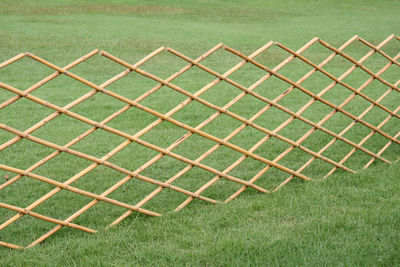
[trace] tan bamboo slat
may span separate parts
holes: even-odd
[[[391,136],[384,132],[378,129],[374,126],[362,120],[357,119],[357,117],[349,112],[326,100],[308,90],[302,86],[297,84],[289,79],[261,64],[260,63],[249,58],[237,51],[224,45],[225,49],[247,60],[253,64],[268,72],[269,72],[278,78],[294,86],[313,98],[317,99],[317,100],[326,105],[340,112],[348,117],[373,130],[385,137],[399,144],[400,144],[400,140],[396,140]],[[388,163],[388,161],[372,152],[363,148],[352,142],[349,143],[368,154]],[[330,134],[333,135],[342,141],[346,140],[336,135],[337,134]],[[335,48],[334,51],[338,54],[341,52]],[[394,112],[390,111],[389,113],[391,114]],[[394,114],[396,117],[400,115]],[[372,73],[372,76],[377,76]],[[358,63],[355,65],[360,66]],[[317,128],[319,126],[315,124]],[[296,55],[297,57],[301,55]]]
[[[298,173],[294,172],[286,167],[273,163],[269,160],[252,153],[250,153],[244,149],[215,137],[202,131],[197,130],[193,127],[189,126],[142,105],[134,101],[98,86],[69,72],[63,72],[67,75],[83,83],[104,93],[129,104],[142,110],[172,123],[180,127],[193,132],[215,142],[221,143],[226,146],[241,153],[247,154],[251,157],[266,164],[270,164],[277,168],[306,180],[310,180],[310,178]],[[214,109],[233,116],[247,122],[250,126],[257,127],[254,123],[250,123],[245,119],[235,114],[209,103],[178,87],[164,80],[131,65],[103,51],[100,53],[115,61],[119,61],[123,65],[139,73],[178,91]],[[121,136],[149,147],[149,148],[157,150],[154,146],[142,140],[138,140],[123,132],[113,129],[108,126],[100,124],[72,112],[64,110],[63,113],[70,116],[92,125]],[[0,83],[0,87],[24,96],[40,104],[56,110],[63,110],[63,109],[54,105],[37,98],[29,94],[25,94],[19,90],[3,83]],[[30,57],[58,71],[63,71],[61,68],[29,53]],[[183,160],[182,156],[178,156],[174,153],[169,152],[167,155],[174,157],[179,160]],[[201,164],[190,161],[193,164],[201,168],[208,168]],[[227,178],[228,174],[221,177]],[[265,189],[261,189],[259,191],[265,191]],[[189,161],[187,158],[183,161]],[[249,187],[255,188],[254,185]],[[384,160],[382,157],[377,157]]]
[[[399,68],[400,53],[393,57],[389,56],[383,49],[388,42],[400,42],[399,36],[390,35],[377,46],[356,35],[337,49],[316,36],[299,49],[295,51],[277,42],[269,42],[248,56],[234,49],[220,43],[195,59],[171,48],[160,47],[133,65],[104,51],[93,50],[62,68],[29,52],[19,54],[0,63],[0,70],[24,58],[32,59],[54,70],[55,72],[26,89],[21,90],[0,81],[0,88],[15,94],[15,96],[0,103],[0,110],[7,112],[6,107],[23,97],[55,111],[27,129],[22,131],[0,122],[0,129],[16,135],[0,145],[0,153],[8,153],[6,149],[21,140],[25,139],[55,150],[24,170],[0,163],[0,169],[16,175],[0,184],[0,192],[25,176],[55,187],[24,208],[12,205],[4,201],[0,202],[0,208],[17,212],[0,225],[0,231],[10,226],[25,215],[57,225],[25,247],[0,240],[0,246],[15,249],[28,248],[36,245],[50,237],[65,226],[94,234],[96,230],[71,222],[101,201],[126,209],[124,213],[112,222],[110,226],[117,224],[131,215],[134,211],[157,217],[160,213],[141,208],[166,188],[187,196],[185,200],[175,210],[180,210],[196,199],[211,203],[219,203],[218,199],[212,199],[202,195],[204,191],[211,187],[220,179],[240,184],[242,186],[224,201],[227,202],[237,197],[249,187],[263,193],[275,192],[296,177],[306,180],[312,179],[301,173],[317,159],[327,162],[332,168],[324,177],[329,176],[338,169],[351,172],[356,172],[352,167],[343,165],[352,164],[349,160],[358,149],[372,158],[364,165],[365,169],[377,159],[387,163],[399,161],[400,157],[392,159],[393,151],[386,153],[391,159],[382,156],[389,147],[399,145],[400,130],[393,136],[381,129],[390,122],[396,124],[399,118],[400,104],[390,109],[382,104],[391,95],[399,93],[399,80],[393,84],[381,77],[390,68]],[[66,75],[90,87],[91,91],[79,97],[63,107],[58,106],[30,93],[61,75]],[[32,135],[34,132],[61,115],[71,117],[92,126],[63,146]],[[97,85],[69,71],[75,66],[98,54],[127,68],[101,84]],[[89,197],[91,201],[63,220],[38,213],[33,210],[63,190],[82,196]],[[51,160],[62,153],[89,160],[89,165],[63,182],[33,173],[40,166],[51,164]],[[70,110],[89,99],[99,92],[103,93],[126,104],[99,123]],[[70,148],[75,145],[100,128],[125,139],[101,157],[95,157]],[[88,174],[100,165],[110,168],[126,175],[99,195],[71,185]],[[133,100],[122,96],[105,88],[133,72],[158,83],[158,84]],[[109,162],[110,158],[132,143],[136,143],[159,153],[133,171],[121,167],[116,163]],[[131,108],[141,110],[158,118],[133,135],[106,125]],[[165,51],[189,63],[167,78],[163,79],[140,68],[144,63]],[[107,197],[132,179],[136,179],[156,185],[156,189],[148,193],[134,205]],[[164,149],[141,139],[143,135],[147,134],[164,121],[170,122],[187,132]],[[168,112],[163,114],[140,103],[154,94],[163,87],[167,87],[187,97]],[[143,171],[147,170],[166,155],[187,165],[164,182],[142,175]],[[192,68],[196,68],[214,76],[213,80],[193,94],[171,82]],[[211,109],[215,112],[196,126],[192,127],[171,117],[194,101]],[[194,135],[216,142],[213,146],[193,160],[172,151]],[[200,96],[218,84],[225,82],[239,89],[240,93],[222,107],[205,100]],[[230,53],[239,57],[241,61],[222,74],[200,63],[221,48]],[[172,184],[194,167],[198,167],[214,175],[194,192],[184,189]],[[240,157],[222,171],[213,168],[201,162],[222,147],[226,147],[240,153]],[[222,139],[201,130],[223,114],[239,122],[239,126]],[[228,109],[248,95],[261,101],[266,104],[248,120]],[[246,88],[229,77],[248,63],[266,72],[263,76]],[[290,86],[272,100],[254,91],[271,77],[276,77]],[[245,180],[228,174],[243,163],[249,157],[265,164],[251,179]],[[313,68],[295,82],[277,72],[297,58]],[[274,46],[289,53],[288,57],[271,69],[258,62],[255,58]],[[254,184],[261,178],[265,176],[272,167],[291,175],[271,191]],[[245,149],[229,142],[248,126],[264,135],[249,149]],[[273,107],[290,116],[272,130],[255,123],[260,117]],[[257,149],[272,139],[279,139],[290,146],[272,160],[255,153]],[[290,107],[279,104],[293,90],[299,90],[310,96],[310,100],[297,111],[292,111]],[[338,55],[353,64],[342,75],[336,77],[322,68]],[[308,131],[295,141],[279,133],[297,119],[311,127]],[[278,163],[297,148],[310,157],[298,170]],[[301,85],[318,72],[330,79],[331,83],[316,94]],[[352,120],[339,134],[322,126],[339,112]],[[331,52],[321,63],[315,64],[302,54],[311,47],[319,44]],[[351,93],[341,104],[336,105],[322,97],[339,84]],[[321,103],[333,109],[317,122],[302,116],[315,103]],[[302,145],[307,140],[313,140],[315,131],[320,131],[332,137],[318,152]],[[361,69],[370,76],[358,89],[342,81],[357,69]],[[338,140],[351,149],[337,162],[325,154]],[[344,50],[355,41],[370,49],[361,59],[357,60],[349,56]],[[362,64],[375,53],[388,62],[375,73]],[[368,132],[358,143],[343,136],[357,124],[363,125]],[[375,100],[364,92],[365,87],[372,86],[374,80],[389,88]],[[356,97],[360,97],[370,104],[357,116],[343,108],[353,104]],[[372,113],[378,108],[387,114],[377,126],[364,121],[365,116]],[[382,135],[386,142],[375,145],[375,149],[367,149],[364,145],[376,134]]]
[[[163,187],[159,187],[144,198],[137,204],[141,206],[145,204],[163,190]],[[196,125],[196,129],[200,129],[207,125],[223,113],[217,111],[197,126]],[[172,150],[193,134],[192,132],[188,132],[167,148],[168,150]],[[168,183],[172,183],[193,167],[192,165],[188,165],[183,169],[168,180],[167,181]],[[208,156],[214,151],[220,147],[220,144],[216,144],[211,148],[201,155],[201,156],[195,160],[199,162]],[[246,95],[246,93],[242,92],[225,105],[223,108],[227,109],[236,103]],[[272,46],[273,42],[270,42],[265,45],[250,55],[249,57],[253,58],[268,48]],[[228,76],[238,69],[246,64],[246,61],[242,61],[222,75]],[[248,89],[253,90],[256,88],[270,77],[270,75],[265,75],[256,82]],[[117,224],[133,213],[128,210],[111,224],[112,227]],[[305,50],[317,41],[316,40],[315,37],[302,47],[299,51],[301,52]],[[289,63],[294,57],[290,57],[284,61],[277,66],[280,68]],[[247,126],[244,124],[232,137],[223,139],[227,141]],[[222,81],[219,77],[215,81],[219,82]],[[161,155],[161,153],[151,160],[151,161]],[[261,114],[257,116],[258,118]],[[189,197],[190,199],[194,198]]]
[[[23,53],[21,53],[1,63],[0,64],[0,69],[1,69],[21,59],[26,55]]]

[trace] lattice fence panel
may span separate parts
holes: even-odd
[[[33,247],[65,227],[95,234],[93,227],[83,225],[86,221],[113,226],[135,213],[156,216],[171,209],[177,211],[196,200],[197,204],[227,202],[232,200],[249,188],[255,192],[266,193],[276,191],[294,179],[309,181],[314,177],[327,177],[337,171],[354,173],[357,169],[369,167],[374,161],[388,163],[399,160],[400,38],[392,34],[376,46],[356,35],[337,48],[318,38],[314,38],[296,51],[276,42],[269,42],[248,56],[226,45],[218,44],[195,60],[171,48],[161,47],[134,64],[103,51],[94,50],[65,66],[60,67],[32,53],[22,53],[0,64],[1,112],[0,168],[3,180],[0,184],[1,206],[0,236],[9,229],[8,236],[45,231],[41,236],[29,235],[34,242],[27,245],[15,245],[7,240],[0,241],[0,245],[11,248]],[[19,87],[18,75],[9,75],[28,62],[33,74],[25,72],[24,76],[34,76],[36,68],[45,68],[49,75],[25,89]],[[99,85],[89,80],[98,80],[96,76],[87,78],[91,64],[99,65],[115,74]],[[181,68],[164,79],[165,67],[171,66],[171,73],[178,64]],[[218,65],[223,57],[229,58],[230,68]],[[59,141],[65,136],[74,136],[63,143]],[[111,222],[106,222],[104,218],[115,217]],[[105,77],[109,72],[97,76]]]

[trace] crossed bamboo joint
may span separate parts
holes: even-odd
[[[337,48],[318,38],[314,38],[296,51],[276,42],[269,42],[248,56],[235,49],[220,43],[197,58],[193,59],[171,48],[160,47],[133,65],[105,51],[94,50],[63,67],[58,66],[32,53],[22,53],[0,63],[0,70],[24,58],[33,60],[53,70],[53,73],[24,90],[0,81],[0,88],[15,95],[1,102],[0,109],[2,115],[7,113],[7,107],[23,98],[53,110],[50,114],[27,129],[16,129],[0,120],[0,129],[15,136],[0,145],[0,153],[6,154],[6,149],[24,139],[52,149],[51,153],[27,168],[23,169],[0,163],[0,169],[15,175],[0,185],[0,192],[24,177],[50,185],[53,189],[25,207],[21,207],[0,201],[0,208],[12,211],[16,214],[0,224],[0,231],[10,226],[25,215],[54,224],[53,228],[26,246],[21,246],[0,240],[0,246],[16,249],[31,247],[42,242],[64,227],[75,229],[90,233],[97,233],[94,229],[72,222],[98,203],[104,202],[127,210],[108,226],[114,226],[134,213],[157,217],[161,213],[141,208],[166,189],[186,196],[186,198],[174,211],[180,210],[196,199],[208,203],[214,204],[233,200],[249,187],[261,193],[268,193],[280,189],[295,177],[307,181],[313,179],[303,172],[316,160],[323,161],[331,167],[330,172],[321,175],[329,176],[339,169],[345,172],[357,172],[345,164],[357,151],[369,157],[363,168],[369,167],[375,160],[387,163],[400,160],[387,158],[382,155],[393,145],[398,147],[400,131],[393,135],[383,130],[389,121],[395,121],[395,125],[399,126],[400,105],[393,109],[382,104],[389,94],[400,94],[400,79],[393,83],[386,80],[382,75],[390,68],[399,68],[400,51],[392,58],[383,48],[390,42],[400,43],[399,36],[391,35],[375,46],[359,36],[354,36]],[[67,76],[92,89],[65,106],[59,106],[31,93],[62,75]],[[33,133],[59,116],[66,116],[87,124],[91,127],[67,143],[61,145],[38,137]],[[92,200],[65,219],[53,218],[33,210],[63,190],[88,198]],[[95,56],[99,55],[122,66],[126,69],[99,85],[75,74],[71,69]],[[90,164],[64,182],[37,174],[35,170],[63,153],[87,160]],[[123,107],[101,121],[95,121],[71,110],[71,109],[100,93],[124,103]],[[96,157],[71,148],[99,129],[123,138],[123,142],[101,157]],[[124,177],[100,194],[81,189],[74,183],[98,167],[103,166],[123,174]],[[127,76],[132,72],[156,82],[156,85],[135,99],[125,97],[106,88],[117,81]],[[158,153],[134,171],[110,162],[111,158],[133,142]],[[138,109],[158,118],[133,135],[107,125],[113,120],[130,109]],[[141,66],[162,53],[168,53],[186,62],[185,66],[170,76],[164,79],[144,70]],[[130,204],[108,196],[134,178],[157,187],[137,203]],[[166,148],[161,147],[146,141],[142,137],[164,121],[183,129],[186,133]],[[153,96],[155,92],[167,87],[187,98],[167,112],[162,113],[142,104],[143,100]],[[185,167],[164,182],[155,177],[151,177],[141,174],[165,156],[184,163]],[[193,102],[199,103],[215,112],[194,128],[172,117]],[[173,81],[192,68],[200,70],[213,76],[213,80],[194,93],[177,85]],[[194,135],[213,141],[214,145],[194,160],[172,151]],[[241,92],[222,107],[204,99],[202,95],[220,83],[227,83]],[[172,184],[194,168],[200,168],[213,176],[195,192]],[[236,56],[240,61],[224,73],[219,73],[201,62],[211,56],[219,49]],[[202,162],[211,155],[222,146],[239,153],[240,157],[223,170],[218,170]],[[228,116],[241,124],[223,139],[206,132],[202,129],[221,116]],[[205,191],[222,179],[240,185],[240,188],[223,201],[204,196]],[[263,103],[263,107],[250,118],[245,118],[229,109],[247,96],[252,97]],[[263,76],[249,86],[245,86],[229,77],[247,64],[263,72]],[[262,137],[248,150],[230,141],[247,127],[262,133]],[[272,47],[278,48],[288,54],[287,58],[271,69],[256,58]],[[274,129],[269,129],[255,122],[273,108],[290,116]],[[249,180],[229,174],[236,168],[243,165],[246,159],[251,159],[262,164],[262,168]],[[295,82],[279,71],[295,60],[299,60],[312,69]],[[286,86],[278,96],[271,99],[255,90],[272,77],[282,81]],[[279,102],[296,89],[309,96],[310,100],[298,110],[293,110]],[[272,160],[259,152],[259,148],[274,139],[284,143],[289,146]],[[297,140],[292,140],[280,132],[294,121],[298,121],[308,126],[309,130]],[[267,189],[255,183],[260,179],[268,179],[267,172],[274,169],[289,176],[277,185]],[[330,84],[316,93],[302,84],[316,73],[322,74],[330,80]],[[297,171],[291,166],[285,166],[280,162],[294,150],[301,151],[308,159]],[[340,58],[352,64],[338,78],[323,68],[335,58]],[[323,104],[331,110],[319,121],[313,121],[302,115],[315,103]],[[330,52],[329,56],[317,64],[303,55],[310,47],[319,45]],[[303,144],[316,132],[323,133],[331,138],[318,152]],[[337,85],[348,90],[349,96],[340,104],[335,104],[323,97]],[[324,126],[337,113],[352,121],[338,134]],[[324,153],[338,142],[349,148],[349,152],[339,160],[332,159]],[[344,81],[355,69],[364,72],[369,78],[357,88]],[[350,56],[344,50],[357,41],[370,50],[358,60]],[[345,136],[355,125],[360,125],[370,131],[361,141],[356,142]],[[370,105],[361,113],[356,116],[346,109],[356,97],[361,98]],[[363,64],[373,55],[380,55],[387,62],[376,73]],[[364,89],[376,81],[386,88],[385,92],[376,99],[367,95]],[[386,114],[385,119],[375,126],[364,119],[373,109],[378,109]],[[384,145],[375,150],[367,148],[364,144],[376,134],[387,140]]]

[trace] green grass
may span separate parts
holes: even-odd
[[[327,265],[392,266],[399,265],[400,233],[398,205],[400,165],[375,162],[368,171],[360,170],[370,157],[358,151],[344,164],[360,172],[354,175],[338,171],[326,181],[321,178],[332,166],[318,159],[302,173],[315,178],[316,182],[305,183],[296,178],[277,193],[264,195],[248,189],[230,204],[213,206],[196,200],[179,213],[170,212],[186,198],[180,194],[166,189],[143,207],[166,215],[160,218],[133,215],[114,228],[92,235],[64,228],[40,245],[26,251],[16,251],[0,248],[0,265],[218,265]],[[171,47],[195,59],[220,41],[248,55],[272,39],[296,50],[317,35],[337,48],[356,33],[376,45],[393,33],[398,35],[400,1],[357,1],[95,1],[0,1],[0,62],[24,51],[29,51],[62,67],[97,47],[132,63],[136,62],[160,46]],[[0,121],[20,130],[26,129],[53,111],[22,98],[0,112]],[[28,58],[0,70],[0,80],[23,90],[51,73],[50,69]],[[32,93],[62,107],[91,89],[68,77],[59,77]],[[0,163],[25,169],[53,151],[26,139],[0,152]],[[0,232],[0,240],[26,246],[54,226],[26,216]],[[66,116],[60,116],[33,134],[62,146],[91,127]],[[16,183],[0,192],[0,201],[24,207],[54,188],[25,177]],[[89,165],[88,161],[63,153],[33,172],[63,182]],[[63,220],[86,204],[89,199],[63,191],[34,210]],[[124,68],[98,55],[70,70],[97,84],[101,84]],[[125,104],[101,93],[71,110],[100,122]],[[98,130],[72,148],[100,158],[125,139],[102,130]],[[100,194],[124,176],[102,165],[72,185]],[[73,222],[101,230],[126,210],[100,203]],[[132,143],[109,160],[127,169],[134,170],[158,153]],[[132,100],[158,83],[136,74],[132,74],[107,88]],[[107,125],[133,134],[157,118],[136,109],[131,109]],[[144,69],[165,79],[188,63],[165,52],[143,65]],[[166,121],[141,138],[165,149],[186,132]],[[141,103],[164,114],[187,97],[167,88],[163,88]],[[133,180],[109,196],[122,201],[136,203],[156,187]],[[200,104],[193,102],[172,117],[195,127],[215,111]],[[192,69],[172,82],[193,93],[215,78],[197,69]],[[164,181],[183,168],[184,163],[165,157],[142,174]],[[194,160],[215,143],[193,136],[172,151]],[[200,97],[222,107],[241,91],[225,83],[221,83]],[[194,191],[214,176],[194,167],[173,184]],[[222,74],[241,59],[220,49],[202,63]],[[221,148],[201,162],[222,171],[241,155],[227,148]],[[204,131],[223,138],[241,124],[224,114],[205,127]],[[246,118],[253,116],[265,104],[251,96],[247,96],[229,109]],[[216,185],[204,192],[205,196],[223,200],[241,187],[221,179]],[[248,87],[265,73],[248,64],[230,77]],[[272,109],[254,122],[272,130],[290,117],[277,109]],[[290,87],[276,78],[272,78],[255,90],[260,94],[272,99]],[[229,174],[247,180],[263,168],[263,164],[250,158]],[[248,149],[265,135],[248,127],[230,142]],[[289,146],[280,141],[272,139],[255,151],[258,155],[273,159]],[[274,67],[289,55],[274,46],[255,59],[269,67]],[[312,68],[297,59],[279,72],[296,81]],[[283,172],[271,170],[255,183],[271,190],[288,177]],[[279,102],[295,112],[311,98],[295,90]],[[311,128],[307,124],[296,121],[279,133],[295,141]],[[281,164],[296,169],[310,158],[305,153],[295,150],[282,160]],[[302,85],[316,93],[332,82],[321,74],[315,74]],[[316,131],[303,145],[317,151],[332,139],[327,135]],[[339,77],[351,64],[337,56],[324,69]],[[331,110],[326,106],[316,103],[302,115],[316,122]],[[351,93],[346,89],[336,85],[324,98],[339,105]],[[338,133],[352,121],[339,113],[323,126]],[[331,53],[317,44],[303,54],[318,64]],[[338,161],[351,150],[348,146],[338,142],[323,154]],[[344,51],[358,60],[371,49],[355,42]],[[357,88],[370,76],[357,69],[345,82]],[[345,109],[358,116],[370,104],[358,97]],[[357,124],[345,137],[358,142],[371,131]],[[374,100],[388,88],[375,81],[363,91]],[[364,146],[376,153],[387,141],[376,133]],[[388,115],[375,107],[365,120],[376,126]],[[388,61],[375,54],[364,65],[377,72]],[[400,102],[400,93],[392,93],[381,103],[393,110]],[[394,84],[399,78],[400,68],[392,67],[382,77]],[[392,161],[399,157],[400,147],[393,144],[383,155]],[[382,129],[392,135],[396,134],[400,125],[398,119],[393,119]],[[400,51],[400,42],[392,41],[383,50],[393,57]],[[0,209],[0,224],[15,213]],[[0,145],[14,136],[0,130]],[[0,89],[0,103],[14,95]],[[0,179],[13,174],[0,171]]]

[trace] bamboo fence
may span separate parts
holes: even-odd
[[[96,234],[96,230],[72,222],[98,203],[103,202],[125,209],[124,213],[112,221],[109,226],[116,225],[135,212],[157,217],[161,213],[142,208],[165,189],[184,195],[186,199],[176,207],[175,211],[181,210],[194,200],[216,204],[233,200],[248,188],[264,193],[276,191],[296,177],[306,181],[313,179],[303,172],[317,159],[331,166],[324,177],[328,177],[338,170],[355,173],[353,169],[344,164],[357,152],[369,156],[363,167],[368,167],[376,160],[389,164],[399,159],[385,158],[384,153],[389,148],[400,144],[400,130],[392,134],[384,130],[390,120],[398,126],[400,105],[391,109],[383,103],[387,96],[400,93],[400,80],[391,83],[382,77],[389,68],[399,68],[400,52],[391,58],[383,49],[389,44],[399,45],[399,36],[391,35],[376,46],[358,36],[354,36],[337,48],[318,38],[314,38],[296,51],[276,42],[269,42],[248,56],[226,45],[218,44],[195,60],[171,48],[159,48],[133,65],[105,51],[94,50],[65,66],[60,67],[32,53],[22,53],[0,63],[0,70],[23,59],[32,60],[55,72],[24,90],[0,81],[0,89],[13,93],[13,97],[0,101],[1,116],[7,115],[7,108],[22,98],[53,110],[51,114],[24,130],[17,129],[0,121],[2,131],[15,136],[0,145],[2,156],[7,157],[7,148],[25,139],[49,148],[52,152],[27,168],[19,168],[0,163],[0,169],[15,175],[0,184],[0,192],[25,177],[53,186],[51,190],[24,208],[0,201],[1,208],[15,213],[0,225],[0,232],[14,224],[26,215],[56,225],[47,232],[27,245],[17,245],[1,240],[0,246],[16,249],[31,247],[42,242],[64,227]],[[67,76],[87,86],[91,90],[63,107],[37,96],[33,92],[62,75]],[[34,135],[36,131],[60,116],[67,116],[87,124],[90,128],[63,146]],[[92,200],[65,219],[55,218],[42,214],[33,210],[63,190],[88,198]],[[92,162],[64,182],[37,174],[35,170],[61,154],[67,154]],[[126,69],[99,85],[69,71],[78,65],[100,55],[106,59],[122,66]],[[73,111],[75,107],[99,93],[110,96],[125,105],[101,121],[96,121]],[[71,148],[99,129],[123,138],[123,142],[101,157],[96,157]],[[105,166],[125,176],[101,194],[79,188],[77,181],[99,166]],[[158,153],[134,171],[126,169],[109,160],[133,142]],[[135,99],[131,99],[106,88],[132,73],[136,73],[158,84]],[[138,109],[158,118],[133,135],[110,126],[109,123],[130,109]],[[186,62],[186,66],[164,79],[140,68],[146,63],[163,53],[167,53]],[[119,190],[132,178],[157,186],[136,204],[120,201],[109,196],[113,192]],[[169,122],[187,132],[165,148],[146,141],[142,137],[163,122]],[[168,88],[188,97],[166,113],[162,113],[141,103],[163,88]],[[141,174],[166,156],[184,163],[185,167],[164,182],[160,179]],[[197,102],[212,110],[213,114],[194,127],[175,119],[173,115],[187,107],[191,102]],[[194,68],[215,77],[212,81],[193,93],[172,82]],[[194,160],[172,151],[194,135],[216,143]],[[201,96],[215,87],[220,83],[227,83],[241,92],[223,106],[216,105]],[[219,170],[202,162],[223,146],[239,153],[240,157],[223,170]],[[223,51],[237,58],[241,61],[222,74],[201,63],[218,51]],[[173,184],[195,167],[211,174],[211,178],[196,190],[189,190]],[[202,130],[220,116],[227,116],[239,122],[239,126],[223,139]],[[250,95],[265,105],[249,119],[233,112],[230,108]],[[207,196],[205,191],[222,179],[236,184],[240,187],[226,199],[220,200]],[[240,69],[250,65],[263,72],[263,76],[249,86],[244,86],[229,77]],[[262,126],[257,121],[272,108],[285,113],[290,117],[272,130]],[[264,136],[249,149],[233,144],[232,139],[248,128],[252,128]],[[244,163],[247,158],[262,163],[263,167],[250,179],[228,174]],[[273,100],[255,90],[271,78],[275,78],[287,85]],[[288,57],[272,69],[256,59],[271,48],[287,53]],[[300,91],[309,96],[309,100],[298,111],[279,103],[293,91]],[[269,158],[256,151],[274,138],[289,146],[275,158]],[[279,72],[296,60],[307,66],[310,70],[295,82]],[[261,178],[266,179],[266,173],[272,169],[285,173],[287,177],[276,186],[267,189],[255,183]],[[294,121],[301,121],[310,129],[295,141],[280,133]],[[303,152],[310,158],[298,168],[280,163],[294,150]],[[304,115],[315,102],[329,107],[329,111],[319,122],[311,120]],[[318,45],[331,53],[317,65],[303,54],[312,47]],[[330,83],[316,93],[302,84],[311,80],[315,72],[329,79]],[[324,126],[337,113],[352,121],[342,131],[336,132]],[[321,132],[331,138],[317,151],[303,144],[316,132]],[[337,86],[346,89],[350,94],[339,105],[323,97]],[[337,58],[351,65],[338,77],[326,71],[324,67]],[[338,161],[324,153],[338,142],[348,147],[350,151]],[[361,86],[355,87],[344,81],[356,71],[364,72],[368,78]],[[357,142],[345,134],[359,124],[370,132]],[[353,114],[346,107],[353,105],[355,98],[362,98],[369,106],[359,114]],[[355,44],[360,48],[369,50],[358,61],[345,52],[346,48]],[[375,108],[386,114],[385,119],[375,125],[364,119]],[[378,56],[386,62],[378,71],[373,71],[364,64],[373,56]],[[364,89],[376,83],[386,88],[385,92],[378,97],[369,96]],[[377,134],[386,140],[382,146],[373,150],[364,145]]]

